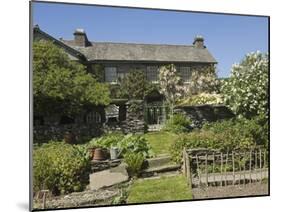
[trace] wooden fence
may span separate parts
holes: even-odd
[[[183,171],[187,179],[188,184],[193,187],[210,186],[222,186],[240,184],[244,184],[256,182],[262,182],[263,180],[268,178],[268,150],[259,147],[246,150],[237,150],[229,152],[224,152],[216,150],[204,149],[190,149],[188,150],[184,149],[183,154]]]

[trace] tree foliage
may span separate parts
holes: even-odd
[[[197,71],[193,71],[192,74],[191,81],[188,89],[190,94],[195,95],[203,93],[207,93],[211,94],[214,93],[218,93],[219,87],[219,80],[217,79],[216,68],[215,66],[209,66],[205,69],[207,70]]]
[[[175,66],[175,65],[172,64],[160,67],[159,73],[159,77],[160,93],[162,93],[166,98],[166,100],[170,108],[172,115],[173,113],[173,109],[177,101],[184,95],[185,91],[182,81]]]
[[[101,83],[98,83],[96,79],[89,73],[87,73],[84,66],[75,62],[70,60],[67,54],[62,50],[49,41],[40,41],[34,42],[33,49],[33,87],[34,107],[35,113],[42,113],[47,114],[58,113],[69,114],[78,112],[84,104],[94,104],[96,105],[109,103],[109,90],[107,86]]]
[[[143,71],[137,70],[132,70],[121,79],[119,79],[120,83],[120,87],[118,87],[119,94],[118,92],[117,96],[121,98],[136,99],[143,99],[156,88],[147,80],[145,75]]]
[[[247,54],[240,64],[235,64],[232,66],[231,75],[229,79],[223,84],[222,89],[223,94],[225,103],[230,106],[230,107],[237,115],[241,115],[248,118],[258,115],[263,115],[267,116],[268,112],[268,99],[269,83],[268,55],[258,52]]]

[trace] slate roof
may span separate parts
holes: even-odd
[[[218,63],[215,59],[206,48],[197,48],[192,45],[178,45],[156,44],[148,44],[126,43],[99,42],[91,42],[92,46],[83,47],[79,47],[75,46],[73,41],[61,40],[66,44],[77,50],[86,56],[88,60],[93,61],[105,61],[103,60],[112,61],[144,61],[167,62],[189,62],[212,63]]]
[[[58,40],[47,33],[41,30],[38,25],[35,25],[33,28],[33,35],[34,37],[39,36],[41,36],[48,40],[50,40],[52,41],[59,46],[65,49],[68,53],[77,58],[81,60],[87,60],[87,59],[84,54],[83,54],[79,51],[76,50],[70,46],[66,44],[60,40]]]
[[[90,45],[85,47],[80,47],[76,46],[74,40],[64,40],[62,39],[58,40],[53,37],[40,29],[39,30],[39,26],[34,26],[34,34],[38,33],[47,39],[52,40],[58,45],[65,49],[74,56],[79,58],[83,60],[93,61],[122,61],[133,62],[137,61],[144,62],[185,62],[208,63],[218,63],[208,50],[207,48],[197,48],[193,45],[179,45],[157,44],[149,44],[127,43],[99,42],[89,42]]]

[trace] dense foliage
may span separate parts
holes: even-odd
[[[269,76],[268,55],[258,52],[247,54],[240,64],[235,64],[232,66],[231,75],[229,79],[222,85],[222,92],[224,96],[225,103],[233,110],[235,114],[244,116],[249,118],[258,115],[268,115]]]
[[[165,125],[164,130],[167,131],[174,133],[177,133],[186,132],[190,130],[191,120],[190,120],[183,115],[181,114],[175,114],[167,121]]]
[[[90,158],[87,150],[85,147],[72,145],[61,142],[52,142],[52,141],[47,144],[43,144],[43,145],[34,149],[33,154],[33,188],[35,192],[43,189],[47,189],[51,191],[54,195],[64,194],[69,193],[75,191],[82,191],[86,186],[89,182]]]
[[[193,70],[192,75],[188,89],[190,93],[190,94],[195,95],[203,93],[210,93],[208,94],[214,93],[218,93],[220,84],[218,78],[217,80],[216,67],[214,66],[210,66],[205,69],[207,70],[198,71],[194,71]]]
[[[143,162],[144,162],[144,156],[140,153],[135,153],[129,152],[124,155],[124,159],[127,165],[128,165],[127,169],[130,176],[138,176],[141,170]]]
[[[159,77],[160,93],[164,95],[169,106],[171,114],[173,115],[173,113],[174,107],[177,102],[182,97],[185,92],[185,89],[183,85],[182,81],[176,68],[175,65],[171,64],[172,65],[168,65],[160,67],[159,73]]]
[[[141,100],[145,98],[145,96],[152,92],[153,90],[157,90],[156,86],[150,83],[146,78],[146,76],[143,71],[137,70],[132,70],[121,79],[118,79],[120,83],[120,87],[116,88],[118,89],[117,97],[121,98],[136,99],[141,99]]]
[[[215,105],[222,104],[223,102],[222,96],[219,94],[214,94],[204,93],[200,93],[202,94],[193,95],[184,99],[183,100],[179,102],[178,106],[187,106],[202,105],[207,104],[211,105]]]
[[[265,123],[263,117],[257,117],[250,120],[244,118],[224,121],[205,124],[201,130],[195,130],[190,133],[183,134],[172,144],[171,151],[172,156],[175,161],[180,162],[181,160],[183,148],[186,147],[187,149],[198,148],[204,148],[215,149],[225,151],[231,151],[235,149],[245,149],[259,145],[266,147],[268,146],[268,123]]]
[[[109,97],[109,89],[105,84],[99,83],[97,81],[92,74],[86,72],[85,67],[75,62],[70,60],[68,56],[64,51],[57,47],[53,43],[46,41],[41,41],[33,43],[33,85],[34,107],[35,114],[51,114],[55,113],[66,114],[72,114],[78,112],[84,104],[93,104],[97,105],[102,104],[108,104],[110,100]]]
[[[153,154],[150,145],[147,140],[147,139],[140,135],[136,135],[130,134],[126,135],[118,134],[112,134],[106,135],[104,136],[99,138],[95,138],[90,141],[88,145],[88,147],[100,147],[104,148],[117,147],[120,152],[120,155],[123,156],[127,153],[129,152],[142,154],[145,158],[147,157],[151,157]]]

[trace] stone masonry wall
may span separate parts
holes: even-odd
[[[127,109],[126,120],[122,122],[122,129],[124,133],[144,133],[145,131],[144,111],[144,101],[142,100],[131,100],[126,103]]]
[[[180,106],[175,109],[175,113],[180,113],[191,119],[192,123],[192,127],[197,128],[203,127],[202,126],[205,121],[206,122],[212,122],[220,120],[225,119],[233,118],[235,116],[230,109],[223,105],[200,105],[196,106]]]
[[[73,134],[74,138],[77,143],[82,142],[91,138],[94,137],[101,135],[103,131],[101,125],[99,124],[90,124],[86,125],[76,124],[68,124],[66,125],[59,125],[53,126],[51,125],[35,126],[33,130],[33,137],[34,143],[41,143],[46,142],[50,140],[54,140],[59,141],[63,140],[66,134],[69,133]]]

